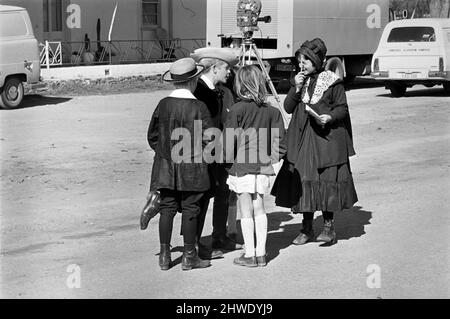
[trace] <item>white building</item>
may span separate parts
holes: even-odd
[[[1,4],[18,6],[27,8],[33,25],[36,38],[41,42],[50,41],[61,41],[63,45],[63,58],[65,63],[71,60],[68,56],[84,47],[85,34],[90,39],[91,51],[97,51],[97,31],[98,19],[100,19],[100,38],[102,46],[108,45],[102,41],[107,41],[113,13],[117,3],[117,9],[111,35],[113,43],[112,52],[116,61],[121,59],[125,62],[151,53],[151,58],[159,58],[163,53],[161,46],[175,45],[175,55],[183,55],[195,48],[205,45],[206,31],[206,0],[1,0]],[[180,39],[176,42],[170,42],[158,41],[162,39]],[[151,50],[149,40],[155,40]],[[130,40],[138,40],[135,42],[124,42]]]

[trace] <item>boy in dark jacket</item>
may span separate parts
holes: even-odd
[[[239,62],[237,51],[227,48],[218,48],[208,47],[195,50],[191,56],[199,63],[205,67],[205,69],[199,80],[198,85],[194,93],[197,98],[205,103],[213,121],[213,126],[218,129],[222,130],[229,111],[234,102],[234,97],[232,92],[225,85],[231,73],[231,68]],[[200,238],[207,210],[210,202],[210,198],[214,198],[212,222],[213,222],[212,243],[212,250],[202,245],[198,245],[202,256],[212,258],[216,258],[222,256],[222,250],[228,251],[238,249],[243,247],[227,236],[227,224],[229,205],[230,190],[226,182],[228,174],[223,163],[210,163],[209,170],[212,184],[210,191],[206,194],[201,201],[201,210],[197,232],[198,239]]]
[[[162,99],[154,111],[148,131],[148,140],[150,147],[156,152],[152,170],[152,188],[160,191],[161,200],[159,208],[160,214],[159,226],[160,248],[159,264],[162,270],[168,270],[171,265],[170,244],[174,218],[178,210],[182,215],[182,226],[184,245],[184,250],[182,260],[182,269],[204,268],[210,265],[208,261],[199,258],[196,250],[196,246],[198,217],[200,213],[200,201],[210,186],[207,164],[203,161],[203,149],[209,141],[203,140],[204,131],[211,127],[211,118],[205,104],[195,98],[192,93],[196,88],[198,77],[203,67],[196,64],[192,58],[183,58],[173,63],[169,70],[163,76],[163,80],[174,83],[175,89],[168,97]]]

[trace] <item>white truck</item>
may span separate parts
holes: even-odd
[[[369,75],[371,71],[371,60],[384,28],[389,21],[389,0],[261,0],[262,7],[260,16],[271,16],[271,23],[258,22],[258,26],[260,30],[253,33],[253,40],[260,52],[261,57],[270,64],[270,75],[274,83],[278,84],[277,89],[286,86],[296,70],[298,64],[293,61],[294,53],[304,41],[319,37],[323,39],[327,46],[328,50],[327,54],[328,68],[334,71],[343,78],[351,79],[359,75]],[[238,0],[207,0],[207,32],[206,41],[208,46],[221,47],[236,47],[241,45],[243,36],[242,31],[237,25],[236,17],[238,6]]]
[[[386,26],[372,61],[372,77],[385,83],[386,88],[390,90],[393,97],[400,97],[404,95],[407,88],[417,84],[422,84],[428,87],[438,85],[442,85],[446,91],[450,91],[450,19],[406,19],[391,22]]]
[[[21,7],[0,5],[0,108],[11,109],[19,107],[24,95],[23,81],[30,84],[38,83],[40,79],[40,64],[38,43],[34,35],[33,28],[27,10]]]

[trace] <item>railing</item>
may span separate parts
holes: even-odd
[[[52,42],[46,41],[45,44],[40,43],[40,62],[41,66],[45,66],[48,68],[51,66],[62,65],[62,57],[61,42]]]
[[[167,62],[171,62],[177,59],[188,56],[193,50],[205,46],[205,39],[156,39],[154,40],[128,40],[98,41],[94,42],[90,45],[85,42],[46,42],[46,45],[41,44],[42,49],[40,55],[41,66],[48,68],[54,66],[70,66],[87,65],[110,64],[148,63]],[[91,49],[93,45],[97,48],[95,50]]]

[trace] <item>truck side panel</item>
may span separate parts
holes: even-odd
[[[328,51],[327,55],[339,56],[348,55],[358,55],[373,54],[375,51],[382,32],[389,19],[389,2],[385,0],[323,0],[319,1],[297,0],[294,3],[294,20],[293,24],[294,32],[294,47],[298,48],[300,44],[306,40],[318,37],[322,38],[327,45]]]
[[[40,64],[38,43],[34,35],[29,15],[25,10],[19,11],[1,12],[0,30],[0,86],[4,85],[5,78],[9,75],[24,75],[27,83],[38,83],[40,74]],[[25,67],[25,62],[32,63],[31,69]]]

